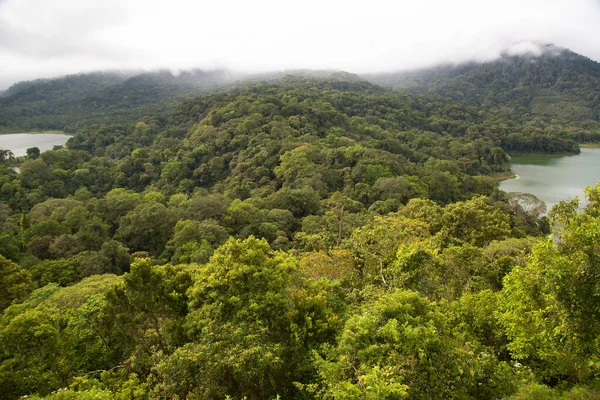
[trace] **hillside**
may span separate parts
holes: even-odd
[[[499,60],[483,63],[469,63],[457,65],[448,65],[416,71],[363,76],[369,80],[383,86],[410,93],[436,95],[461,103],[496,111],[506,117],[527,125],[552,126],[563,136],[581,142],[600,142],[600,64],[568,50],[551,46],[543,46],[540,55],[527,54],[523,55],[503,55]]]
[[[229,90],[255,82],[273,82],[289,73],[299,76],[325,77],[336,76],[350,81],[360,79],[357,75],[328,70],[297,70],[286,72],[277,71],[273,72],[249,74],[223,70],[208,71],[198,70],[188,70],[175,74],[169,71],[139,72],[103,72],[71,75],[60,78],[35,80],[16,83],[7,90],[0,92],[0,132],[31,130],[62,130],[72,133],[95,124],[106,123],[125,123],[145,116],[166,117],[170,115],[181,101],[221,90]]]
[[[168,71],[141,73],[96,73],[72,75],[55,79],[43,79],[18,83],[10,87],[0,99],[0,129],[10,130],[21,129],[56,129],[71,132],[94,123],[115,122],[124,122],[147,115],[169,115],[179,101],[215,88],[234,79],[233,75],[225,71],[208,71],[192,70],[175,75]]]
[[[176,76],[168,72],[160,72],[139,74],[105,73],[75,75],[63,78],[19,83],[10,88],[5,97],[0,98],[0,130],[11,131],[34,129],[56,129],[71,132],[78,132],[99,124],[126,123],[146,116],[163,120],[175,110],[179,102],[201,94],[206,95],[216,91],[233,92],[247,85],[258,82],[269,83],[275,82],[284,75],[280,72],[250,75],[237,75],[222,71],[205,72],[201,71],[183,72]],[[496,105],[465,101],[465,96],[450,96],[437,90],[435,85],[465,88],[471,87],[473,92],[480,90],[478,84],[454,83],[445,76],[455,75],[456,71],[442,70],[434,73],[424,73],[425,78],[411,78],[414,88],[409,91],[416,92],[416,97],[423,96],[419,101],[432,103],[429,107],[457,108],[455,120],[465,106],[472,107],[482,113],[475,118],[484,121],[478,129],[472,128],[470,133],[473,139],[482,135],[493,140],[506,151],[535,152],[550,154],[573,154],[579,151],[574,141],[591,142],[597,140],[596,121],[587,119],[583,121],[533,118],[531,112],[520,106],[507,113],[513,103],[502,103],[499,99]],[[296,71],[297,76],[335,79],[339,88],[360,82],[367,83],[364,79],[354,74],[331,71]],[[437,133],[443,131],[452,134],[456,121],[448,123],[444,117],[429,125],[428,129]],[[387,85],[392,85],[398,80],[409,79],[403,76],[390,75],[367,77]],[[525,92],[531,97],[538,89],[531,85],[519,83],[520,93]],[[466,127],[474,121],[465,119],[462,124]],[[471,93],[467,99],[476,99],[476,94]],[[475,67],[471,66],[472,74],[476,72]],[[570,93],[577,93],[574,88]]]

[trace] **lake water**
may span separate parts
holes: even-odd
[[[28,133],[19,133],[15,134],[6,134],[0,135],[0,149],[6,149],[11,150],[15,157],[26,155],[26,149],[33,147],[38,147],[41,152],[52,149],[56,145],[65,145],[66,141],[71,137],[70,135],[55,133],[38,133],[34,134]]]
[[[507,192],[527,192],[533,194],[546,203],[548,211],[554,205],[563,200],[567,200],[576,196],[580,199],[582,205],[584,200],[583,189],[588,186],[595,186],[600,177],[600,149],[588,149],[582,148],[580,155],[570,156],[555,156],[517,155],[511,157],[511,170],[518,175],[519,179],[512,179],[501,182],[499,188]]]

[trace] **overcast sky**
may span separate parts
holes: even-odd
[[[319,69],[340,69],[356,73],[389,71],[427,66],[438,63],[494,58],[506,47],[528,48],[527,42],[553,43],[570,49],[596,60],[600,60],[600,0],[375,0],[363,1],[341,0],[235,0],[195,1],[173,0],[164,1],[142,0],[0,0],[0,90],[19,80],[106,69],[169,68],[174,70],[195,67],[208,69],[227,68],[243,71],[257,71],[304,68]]]

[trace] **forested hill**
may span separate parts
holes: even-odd
[[[141,73],[127,73],[113,72],[70,75],[62,78],[37,80],[17,83],[9,88],[0,99],[0,129],[57,129],[71,132],[94,123],[113,122],[126,122],[146,115],[167,116],[173,111],[177,103],[183,100],[214,89],[219,86],[234,81],[235,74],[223,70],[209,71],[193,70],[174,75],[169,71],[164,71]]]
[[[365,75],[366,79],[381,85],[405,92],[423,94],[434,94],[457,102],[500,112],[525,124],[533,123],[540,120],[554,125],[559,130],[579,141],[600,141],[599,129],[600,111],[600,63],[594,61],[565,49],[549,46],[543,46],[541,55],[504,55],[499,59],[490,62],[440,66],[422,70],[387,74]]]
[[[60,78],[18,82],[5,91],[0,91],[0,131],[47,130],[62,130],[72,133],[95,124],[108,123],[125,123],[145,116],[160,117],[169,117],[180,102],[218,91],[226,91],[261,81],[274,82],[286,74],[280,71],[265,73],[250,74],[224,70],[205,71],[197,69],[175,73],[166,70],[151,72],[104,72],[70,75]],[[334,77],[350,81],[362,80],[357,75],[329,70],[296,70],[289,72],[299,76],[309,76],[321,78]]]
[[[488,121],[495,120],[496,128],[504,131],[501,147],[510,152],[574,153],[579,150],[574,143],[600,142],[600,64],[564,49],[548,46],[541,55],[506,55],[492,62],[445,66],[415,72],[358,76],[350,73],[327,71],[297,71],[295,74],[357,83],[364,79],[387,88],[426,97],[437,104],[459,104],[478,108],[485,113]],[[230,91],[260,81],[273,84],[284,75],[280,72],[251,75],[235,74],[225,70],[209,71],[195,70],[174,75],[167,71],[147,73],[102,73],[71,75],[63,78],[39,80],[15,84],[0,97],[0,131],[55,129],[73,133],[96,124],[126,123],[145,116],[166,118],[172,114],[181,101],[219,91]],[[563,145],[555,145],[557,140],[563,140]]]

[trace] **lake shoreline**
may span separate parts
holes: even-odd
[[[595,187],[600,179],[600,147],[598,148],[583,148],[578,157],[564,156],[549,157],[541,154],[514,155],[510,161],[510,168],[514,175],[505,174],[506,179],[499,182],[498,188],[506,192],[516,192],[531,193],[547,204],[548,209],[562,201],[577,197],[582,200],[585,198],[583,191],[588,186]],[[515,179],[518,175],[520,179]]]
[[[581,154],[581,152],[577,153],[570,152],[556,153],[550,153],[520,152],[512,152],[509,154],[507,153],[510,159],[511,155],[511,154],[517,156],[530,156],[551,157],[559,157],[576,156]],[[580,146],[581,147],[588,148],[589,147]]]
[[[496,180],[499,183],[507,180],[514,179],[517,175],[511,170],[503,172],[497,172],[489,175],[492,179]]]
[[[552,154],[542,153],[520,152],[511,152],[511,154],[507,154],[510,160],[512,157],[512,155],[517,156],[529,156],[552,157],[568,157],[581,155],[581,152],[577,153],[558,153]],[[514,173],[511,168],[511,170],[504,172],[488,175],[497,181],[499,186],[502,182],[520,179],[522,177],[518,174]],[[600,142],[597,147],[591,146],[586,146],[580,145],[580,147],[585,148],[600,148]]]
[[[27,155],[27,150],[37,147],[42,154],[45,151],[54,149],[57,146],[65,147],[66,143],[74,136],[63,133],[59,133],[46,131],[47,132],[31,133],[26,133],[22,132],[18,133],[0,135],[0,148],[10,150],[15,158],[23,157]]]
[[[37,130],[31,131],[21,131],[23,130],[15,131],[6,131],[0,130],[0,135],[4,135],[19,134],[23,133],[24,134],[41,134],[39,135],[46,134],[61,134],[70,136],[74,136],[73,135],[72,133],[67,133],[63,131],[55,130],[41,131]]]
[[[579,145],[581,148],[596,149],[600,148],[600,143],[583,143]]]

